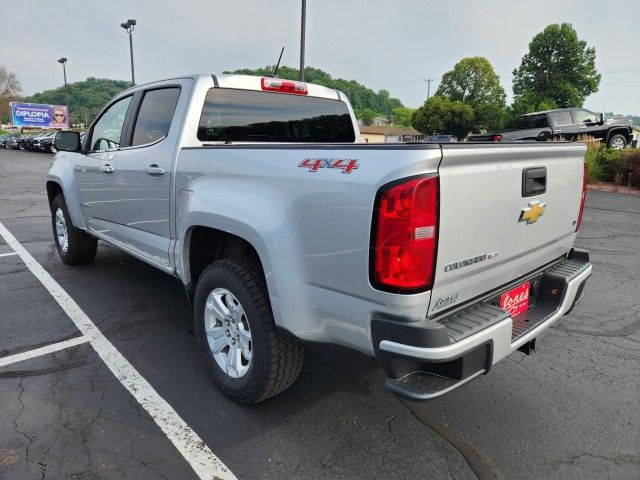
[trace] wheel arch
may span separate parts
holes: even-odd
[[[258,240],[256,234],[246,234],[250,227],[245,225],[245,229],[237,228],[232,230],[216,228],[207,223],[202,222],[192,224],[185,228],[181,243],[184,247],[178,252],[179,272],[186,287],[190,301],[192,301],[196,283],[203,270],[211,263],[224,258],[253,257],[265,278],[269,295],[274,309],[273,294],[275,287],[272,283],[271,266],[264,243]]]
[[[62,168],[56,164],[65,162],[56,160],[53,165],[51,170],[47,176],[45,185],[47,194],[47,198],[49,209],[56,195],[60,194],[64,195],[65,201],[71,220],[73,226],[86,231],[86,228],[76,193],[73,187],[73,179],[70,175],[68,168]],[[68,179],[66,182],[62,179]]]
[[[48,179],[46,183],[46,189],[49,209],[50,208],[56,196],[60,194],[64,195],[63,189],[61,184],[59,181]]]
[[[630,142],[631,137],[632,139],[632,134],[630,133],[630,129],[626,127],[616,127],[609,130],[609,131],[606,138],[606,142],[604,142],[608,145],[610,139],[613,135],[620,134],[624,136],[627,143],[628,145]]]

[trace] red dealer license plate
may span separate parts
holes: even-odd
[[[523,284],[503,294],[500,299],[500,308],[505,310],[513,317],[527,311],[529,306],[530,281],[528,281]]]

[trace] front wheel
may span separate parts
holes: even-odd
[[[206,362],[218,387],[231,399],[244,404],[254,404],[280,393],[293,383],[301,371],[304,351],[302,343],[277,331],[274,321],[264,277],[256,262],[245,259],[223,259],[213,263],[204,270],[197,283],[194,302],[195,332]]]
[[[610,138],[608,142],[608,147],[611,148],[621,150],[625,148],[627,144],[627,141],[624,135],[620,134],[615,134],[610,137]]]
[[[52,218],[52,225],[56,248],[60,257],[64,263],[72,265],[84,264],[92,262],[95,257],[97,250],[97,239],[83,231],[74,227],[71,221],[65,201],[64,196],[61,193],[54,198],[51,206]]]

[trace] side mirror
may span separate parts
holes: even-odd
[[[76,152],[81,152],[81,147],[80,136],[79,132],[71,131],[60,131],[56,133],[54,140],[54,144],[55,148],[59,151]]]

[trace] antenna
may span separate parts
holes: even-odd
[[[273,77],[276,77],[277,73],[283,53],[285,47],[283,46],[280,53],[279,58],[274,71],[273,73]]]

